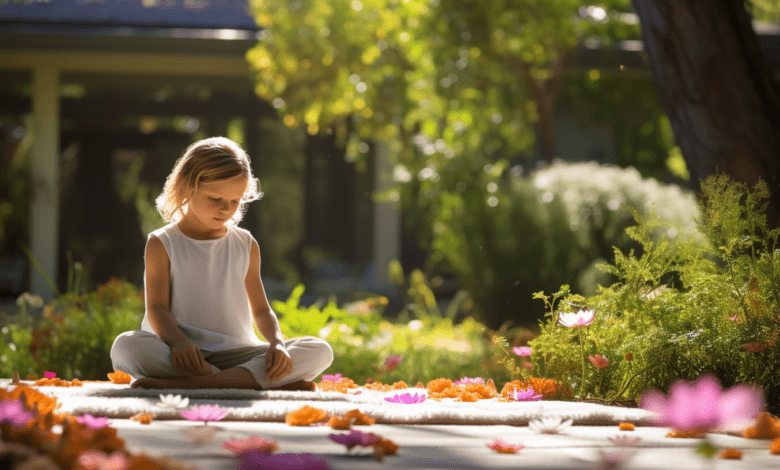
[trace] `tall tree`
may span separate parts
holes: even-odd
[[[661,102],[671,122],[676,140],[686,161],[694,188],[698,189],[699,180],[716,172],[726,172],[736,180],[750,184],[762,179],[769,183],[772,193],[768,216],[774,225],[780,222],[780,93],[761,50],[744,0],[632,0],[641,23],[643,40],[656,81]],[[764,0],[760,5],[778,12],[776,0]]]

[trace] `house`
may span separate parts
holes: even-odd
[[[50,2],[3,3],[0,7],[0,116],[32,116],[33,128],[13,127],[5,149],[18,147],[24,135],[30,136],[32,184],[29,219],[30,250],[44,272],[28,267],[29,290],[50,299],[54,292],[42,273],[60,286],[75,265],[106,276],[107,262],[114,273],[140,284],[145,230],[153,228],[154,216],[148,214],[153,195],[186,145],[200,137],[224,134],[241,140],[251,157],[267,199],[251,207],[242,225],[254,233],[261,245],[285,245],[285,259],[272,260],[264,249],[264,268],[275,265],[283,278],[284,263],[315,264],[329,278],[321,288],[355,288],[354,278],[368,272],[360,286],[377,290],[390,288],[384,269],[370,271],[370,265],[385,266],[399,254],[399,212],[390,204],[371,201],[372,192],[388,183],[380,177],[388,165],[381,157],[369,163],[369,173],[356,172],[343,158],[329,137],[311,137],[279,128],[274,108],[256,97],[245,55],[261,34],[244,0],[107,0],[100,2],[61,0]],[[25,261],[14,243],[4,244],[15,256],[1,253],[17,278]],[[128,217],[145,208],[148,218],[127,224]],[[327,263],[327,259],[341,259],[348,263]],[[271,230],[258,229],[261,222]]]

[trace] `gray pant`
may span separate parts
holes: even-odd
[[[241,367],[247,369],[263,389],[278,387],[300,380],[311,380],[329,367],[333,360],[333,352],[329,344],[321,339],[313,337],[302,337],[285,340],[284,344],[293,362],[292,373],[277,381],[270,382],[266,379],[265,368],[265,354],[268,348],[268,344],[224,351],[211,351],[201,350],[205,360],[210,364],[214,372],[234,367]],[[170,360],[171,348],[154,334],[140,330],[121,333],[114,341],[110,355],[114,368],[125,372],[135,379],[143,377],[170,378],[184,377],[189,375],[174,367]]]

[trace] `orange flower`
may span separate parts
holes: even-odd
[[[328,424],[332,429],[339,430],[350,430],[352,421],[350,418],[344,415],[335,415],[330,417]]]
[[[742,457],[742,452],[736,449],[732,448],[727,448],[719,454],[719,458],[724,459],[741,459]]]
[[[772,415],[767,412],[761,412],[756,418],[754,424],[743,432],[743,437],[753,439],[765,439],[780,438],[780,419],[772,417]]]
[[[132,377],[128,374],[122,371],[115,369],[113,373],[108,373],[107,375],[111,382],[115,384],[130,384]]]
[[[285,421],[288,425],[295,426],[310,426],[312,423],[324,421],[327,417],[327,413],[323,410],[306,405],[303,406],[303,407],[295,411],[289,412],[286,416]]]
[[[427,391],[431,393],[443,392],[445,390],[453,386],[453,381],[449,379],[442,378],[438,378],[429,382],[426,387]]]
[[[346,394],[348,389],[354,388],[358,388],[358,387],[353,380],[346,377],[343,377],[335,381],[324,380],[317,384],[318,389],[322,391],[334,391]]]
[[[362,413],[357,409],[355,409],[348,412],[346,416],[350,419],[353,420],[353,424],[358,425],[373,425],[375,422],[375,420],[366,415]]]
[[[780,455],[780,436],[769,443],[769,449],[771,454],[776,455]]]
[[[372,444],[373,450],[374,448],[373,457],[380,462],[385,455],[395,455],[400,447],[394,443],[394,442],[388,439],[384,438],[380,438],[380,440]]]
[[[634,424],[626,422],[621,422],[623,423],[619,423],[619,430],[624,431],[631,431],[635,430],[635,428]]]
[[[409,388],[407,384],[405,382],[401,381],[397,382],[396,382],[392,385],[392,389],[395,390],[404,389]]]
[[[376,382],[367,383],[365,387],[366,389],[380,391],[389,391],[392,389],[391,386],[384,384],[380,381],[374,381]]]
[[[147,425],[151,423],[152,419],[152,415],[148,413],[141,413],[133,416],[130,419]]]
[[[455,401],[466,402],[475,402],[479,400],[480,396],[476,393],[471,393],[467,391],[463,390],[460,394],[459,398]]]
[[[766,350],[769,344],[757,342],[752,342],[750,343],[743,344],[743,348],[752,353],[760,353]]]

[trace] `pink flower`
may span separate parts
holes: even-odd
[[[240,454],[253,451],[271,453],[278,450],[278,443],[274,440],[259,436],[251,436],[244,439],[232,438],[223,442],[222,447],[223,448],[236,454]]]
[[[412,404],[423,403],[426,399],[426,395],[422,394],[418,395],[416,392],[413,396],[409,393],[399,395],[395,395],[392,397],[385,397],[385,401],[393,403],[397,403]]]
[[[513,445],[506,442],[500,439],[495,439],[490,443],[486,445],[493,450],[500,453],[516,453],[525,448],[522,444]]]
[[[593,322],[595,315],[595,310],[591,309],[582,309],[575,313],[559,313],[558,322],[565,327],[569,328],[588,325]]]
[[[185,410],[180,412],[181,416],[191,421],[204,421],[204,425],[211,421],[218,421],[222,419],[227,415],[228,411],[227,409],[223,409],[216,405],[203,405],[191,410]]]
[[[752,420],[763,408],[763,396],[761,392],[747,385],[738,385],[723,391],[717,379],[709,375],[703,375],[695,383],[679,380],[672,385],[668,396],[664,396],[660,391],[651,390],[644,393],[641,400],[641,408],[658,413],[656,423],[674,428],[676,430],[706,432],[718,427],[741,423]]]
[[[330,467],[324,458],[308,453],[298,454],[270,454],[263,452],[253,451],[240,454],[241,462],[237,470],[330,470]]]
[[[86,470],[123,470],[127,468],[128,462],[126,457],[121,451],[117,451],[109,456],[103,452],[91,450],[80,454],[78,458],[78,468]]]
[[[520,346],[522,347],[513,347],[512,352],[513,350],[513,353],[519,356],[528,357],[532,355],[532,347],[524,346]]]
[[[334,382],[339,380],[343,377],[342,374],[338,373],[334,375],[327,375],[327,374],[322,376],[322,381],[334,381]]]
[[[510,398],[516,401],[537,401],[542,399],[543,395],[534,393],[536,392],[532,387],[528,387],[530,388],[519,390],[515,389],[509,394],[509,398]]]
[[[604,369],[608,366],[609,362],[606,356],[602,356],[602,355],[597,354],[593,356],[590,356],[588,358],[592,364],[596,367],[600,369]]]
[[[479,384],[483,384],[485,383],[484,378],[480,377],[472,378],[464,377],[459,380],[454,382],[453,385],[458,385]]]
[[[2,400],[0,403],[0,423],[8,423],[15,427],[21,427],[35,417],[30,411],[28,411],[22,402],[17,400]]]
[[[45,371],[44,374],[45,378],[50,379],[52,379],[56,377],[56,373],[55,372],[51,372]]]
[[[381,440],[381,437],[373,433],[369,433],[356,430],[352,430],[348,433],[344,434],[330,434],[330,437],[333,441],[346,446],[348,451],[357,446],[367,447]]]
[[[86,414],[77,417],[77,422],[85,425],[90,428],[95,429],[102,428],[108,426],[109,422],[108,418],[104,417],[97,417],[90,414]]]
[[[384,364],[385,372],[390,372],[396,368],[403,358],[402,356],[395,355],[391,354],[384,360]]]

